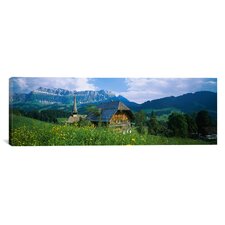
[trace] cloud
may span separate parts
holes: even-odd
[[[88,78],[57,78],[45,78],[47,77],[41,78],[35,78],[29,77],[25,78],[21,77],[17,78],[16,77],[10,79],[10,91],[17,93],[25,92],[26,93],[31,91],[40,87],[53,88],[60,88],[70,90],[75,90],[79,91],[86,90],[95,90],[98,88],[92,83],[92,79]]]
[[[185,93],[192,92],[207,90],[216,92],[217,84],[217,80],[214,78],[127,78],[125,82],[127,86],[127,91],[119,93],[123,96],[127,98],[131,101],[142,103],[148,100],[151,100],[171,96],[176,96],[181,95]]]

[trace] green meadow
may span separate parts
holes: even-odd
[[[45,122],[25,117],[11,114],[10,117],[10,132],[9,143],[14,146],[65,146],[69,145],[73,146],[80,145],[196,145],[209,144],[208,142],[201,140],[197,140],[186,138],[168,137],[162,136],[158,136],[146,134],[140,134],[133,128],[131,133],[124,134],[119,130],[103,127],[94,127],[93,125],[84,127],[78,127],[74,125],[68,125],[64,124],[64,118],[60,119],[60,123],[56,124]]]

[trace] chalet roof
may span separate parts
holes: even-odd
[[[130,110],[125,104],[119,101],[112,101],[110,102],[102,103],[102,104],[98,106],[98,108],[105,109],[109,109],[124,110]]]
[[[103,103],[98,106],[99,110],[100,108],[101,117],[101,121],[104,122],[108,122],[112,117],[118,110],[130,112],[129,113],[131,116],[132,114],[131,110],[126,106],[126,105],[119,101],[113,101],[111,102]],[[99,121],[99,115],[97,115],[93,113],[92,113],[88,115],[88,118],[90,121],[97,122]]]

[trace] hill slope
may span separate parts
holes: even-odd
[[[217,93],[206,91],[202,91],[200,92],[192,93],[188,93],[180,96],[174,97],[175,96],[167,97],[163,98],[145,102],[138,107],[139,110],[143,110],[150,111],[154,110],[159,112],[162,111],[166,111],[166,109],[168,109],[167,111],[181,111],[186,113],[190,113],[202,110],[206,110],[215,115],[217,111]]]
[[[179,138],[148,135],[142,135],[138,133],[134,130],[130,133],[125,135],[121,135],[121,133],[113,129],[107,128],[82,127],[78,127],[66,125],[56,125],[21,116],[14,115],[10,118],[12,119],[11,124],[9,143],[14,146],[52,146],[85,145],[153,145],[188,144],[209,144],[208,142],[200,140],[196,140],[185,138]]]

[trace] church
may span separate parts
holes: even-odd
[[[74,96],[74,101],[72,114],[71,115],[68,119],[67,123],[72,124],[80,121],[82,117],[82,116],[78,114],[76,100],[76,96]]]
[[[91,112],[87,115],[89,116],[83,115],[79,115],[78,113],[76,100],[76,96],[74,96],[73,110],[71,115],[68,119],[67,123],[70,124],[76,123],[85,118],[90,121],[97,126],[100,122],[103,125],[107,125],[110,127],[114,127],[123,128],[131,127],[131,122],[133,121],[134,117],[133,113],[132,112],[125,104],[120,101],[115,101],[105,102],[97,106],[98,113]]]

